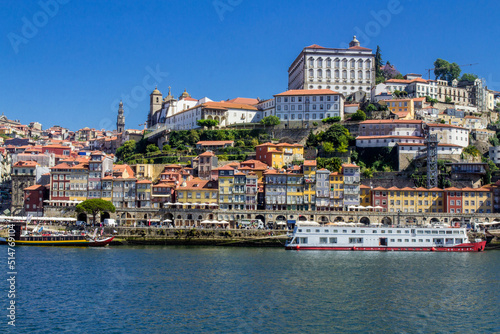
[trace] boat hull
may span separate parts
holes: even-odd
[[[59,241],[53,240],[46,240],[48,241],[40,240],[33,241],[27,240],[14,240],[15,246],[67,246],[88,247],[103,247],[109,244],[115,237],[110,237],[100,240],[57,240]],[[0,239],[0,244],[7,244],[7,241],[4,239]]]
[[[352,246],[340,247],[314,246],[297,245],[289,246],[291,245],[286,246],[286,250],[319,250],[342,251],[424,251],[447,252],[480,252],[485,250],[486,241],[482,241],[480,242],[470,243],[466,243],[448,247],[390,247],[386,246],[372,247]]]

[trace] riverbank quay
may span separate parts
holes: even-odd
[[[105,234],[113,234],[115,238],[111,245],[176,245],[209,246],[254,247],[283,247],[287,238],[287,234],[292,232],[284,230],[235,229],[218,229],[168,228],[146,227],[110,227],[105,229]]]

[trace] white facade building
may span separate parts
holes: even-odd
[[[318,122],[325,118],[332,117],[337,117],[344,118],[344,96],[337,92],[327,89],[315,89],[311,90],[291,90],[275,95],[276,114],[285,126],[301,124],[308,124],[308,122]]]
[[[427,124],[428,130],[430,134],[436,134],[440,144],[452,144],[457,145],[461,147],[465,147],[469,146],[469,130],[463,127],[446,124]]]
[[[264,118],[264,117],[276,115],[275,100],[273,97],[272,99],[264,100],[259,102],[256,106],[262,113],[262,117]]]
[[[494,147],[490,147],[489,150],[489,158],[496,164],[500,164],[500,146],[496,146]]]
[[[326,48],[316,45],[312,45],[303,49],[302,51],[289,68],[288,73],[289,73],[288,90],[307,89],[331,89],[340,92],[346,96],[359,91],[364,91],[369,97],[371,88],[375,82],[375,68],[374,55],[371,49],[361,47],[359,42],[354,35],[354,39],[349,44],[349,49],[342,49]]]

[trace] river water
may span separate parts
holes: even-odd
[[[189,247],[113,247],[97,249],[88,248],[16,247],[15,301],[16,305],[15,328],[7,324],[8,290],[7,246],[1,246],[0,251],[2,274],[2,322],[0,332],[11,333],[353,333],[500,333],[500,251],[479,253],[393,252],[370,252],[286,251],[282,249],[255,248]]]

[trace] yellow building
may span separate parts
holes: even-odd
[[[372,206],[371,197],[371,188],[368,186],[364,185],[360,185],[360,205],[365,207],[370,206]]]
[[[69,183],[69,191],[67,191],[68,195],[70,201],[85,201],[88,196],[91,197],[91,194],[88,194],[87,190],[88,182],[88,170],[87,166],[82,164],[78,164],[70,168]],[[102,197],[100,192],[95,196],[96,199]]]
[[[304,186],[304,210],[315,210],[315,206],[316,200],[315,196],[316,194],[316,173],[317,165],[316,160],[305,160],[303,164]]]
[[[146,179],[153,180],[159,175],[155,175],[154,170],[154,165],[152,164],[135,164],[137,165],[133,165],[129,166],[133,169],[136,177],[141,180],[142,179]]]
[[[235,169],[227,165],[217,169],[218,171],[218,183],[219,201],[219,205],[220,209],[233,209],[234,193],[234,185]]]
[[[343,206],[343,191],[344,187],[343,174],[338,172],[330,173],[329,179],[330,187],[330,207],[336,210],[342,210]]]
[[[136,182],[136,192],[137,204],[137,208],[150,208],[151,206],[151,201],[152,195],[151,197],[152,187],[152,182],[148,180],[142,180]]]
[[[438,188],[426,189],[428,188],[412,188],[408,187],[402,188],[393,187],[386,189],[381,187],[373,189],[380,192],[380,194],[386,193],[387,197],[387,211],[390,212],[415,213],[440,213],[444,212],[444,207],[443,190]]]
[[[493,203],[491,189],[486,187],[482,187],[480,188],[462,188],[462,196],[463,203],[462,205],[463,213],[477,213],[475,212],[484,213],[493,213]]]
[[[265,163],[269,166],[279,169],[286,165],[293,163],[293,161],[302,161],[303,159],[304,149],[302,145],[298,144],[281,143],[279,144],[265,143],[260,145],[256,146],[256,156],[257,160]]]
[[[393,99],[391,100],[381,100],[379,103],[382,105],[387,105],[388,109],[391,113],[395,115],[401,120],[411,120],[415,119],[414,104],[413,99]]]
[[[304,210],[304,176],[300,170],[300,166],[294,166],[288,169],[287,172],[287,208],[289,210]]]
[[[193,204],[196,203],[205,205],[208,204],[218,204],[218,186],[217,181],[209,180],[204,180],[197,178],[187,181],[183,181],[181,185],[176,189],[176,194],[177,202],[182,203],[189,203]],[[184,208],[188,208],[185,205]]]

